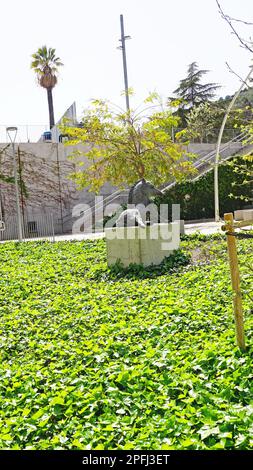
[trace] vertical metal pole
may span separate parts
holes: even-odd
[[[219,133],[218,140],[217,140],[215,160],[214,171],[214,192],[215,214],[215,220],[217,223],[220,219],[219,206],[219,190],[218,171],[220,151],[221,143],[223,134],[227,119],[232,108],[241,91],[249,79],[253,72],[253,68],[251,65],[250,70],[250,71],[247,76],[238,90],[235,94],[226,111],[223,120]]]
[[[129,100],[128,82],[127,67],[126,52],[125,41],[126,37],[124,33],[124,23],[123,16],[121,13],[120,17],[121,33],[122,54],[123,61],[124,81],[125,87],[126,107],[128,113],[130,109]]]
[[[1,188],[1,184],[0,187],[0,240],[2,240],[2,231],[4,231],[5,225],[3,219],[2,209],[2,205]]]
[[[52,237],[52,242],[55,242],[55,238],[54,223],[53,214],[51,213],[50,215],[51,221]]]
[[[63,228],[63,214],[62,199],[61,182],[60,169],[59,152],[59,142],[57,142],[56,145],[56,152],[57,164],[58,180],[58,184],[60,203],[60,211],[61,225],[62,235],[64,231]]]
[[[0,186],[0,220],[1,222],[3,218],[2,209],[2,203],[1,188],[1,184]]]
[[[24,220],[25,216],[25,212],[24,207],[25,209],[24,197],[22,184],[21,183],[20,188],[21,203],[22,215],[22,221],[23,233],[24,231],[25,222]],[[20,148],[18,145],[18,165],[20,177],[20,181],[22,181],[21,168],[21,161]],[[23,234],[24,236],[24,233]]]
[[[19,190],[18,184],[17,169],[16,159],[15,150],[15,144],[16,143],[12,142],[13,162],[14,177],[15,183],[16,203],[17,216],[18,226],[18,238],[20,242],[21,242],[23,238],[21,210],[20,209]]]

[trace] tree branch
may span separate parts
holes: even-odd
[[[227,23],[232,31],[232,33],[236,36],[242,47],[243,47],[251,53],[253,53],[253,48],[248,45],[248,41],[243,40],[239,34],[236,30],[233,24],[234,21],[245,24],[246,25],[251,25],[253,24],[242,20],[238,20],[231,17],[225,14],[220,4],[219,0],[216,0],[216,3],[218,7],[219,12],[221,16]]]
[[[232,69],[228,63],[227,61],[226,64],[226,65],[230,73],[234,74],[237,78],[239,78],[240,81],[245,84],[245,86],[249,89],[250,87],[244,79]]]

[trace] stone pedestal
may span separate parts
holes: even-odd
[[[253,209],[246,209],[242,210],[238,210],[234,211],[234,216],[235,220],[239,221],[244,220],[252,220],[253,218]]]
[[[185,235],[185,225],[184,220],[180,220],[180,233],[181,235]]]
[[[168,224],[164,223],[151,225],[144,228],[138,227],[118,227],[105,229],[105,233],[107,250],[107,260],[109,266],[115,264],[118,260],[125,268],[131,264],[142,264],[145,266],[158,265],[175,250],[179,248],[180,240],[180,222],[178,221]]]
[[[234,212],[234,216],[235,220],[239,221],[243,220],[244,216],[243,215],[244,211],[242,210],[235,210]]]
[[[243,212],[243,220],[253,220],[253,209],[245,209]]]

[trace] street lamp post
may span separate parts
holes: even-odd
[[[125,90],[126,108],[126,109],[128,113],[130,109],[129,98],[128,78],[127,70],[127,66],[126,51],[125,41],[132,38],[130,36],[126,36],[124,32],[124,21],[122,13],[120,16],[121,33],[121,37],[120,41],[122,45],[117,48],[122,50],[123,67],[124,77]]]
[[[17,133],[17,127],[7,127],[6,129],[7,133],[12,145],[13,161],[13,166],[15,185],[16,207],[17,212],[18,232],[18,238],[20,242],[21,242],[23,238],[22,221],[20,206],[19,193],[18,179],[17,172],[16,156],[15,151],[15,141]]]
[[[245,85],[249,81],[251,76],[253,72],[253,67],[251,65],[250,70],[245,79],[238,90],[235,94],[226,111],[223,120],[220,130],[216,146],[215,162],[214,167],[214,193],[215,215],[215,221],[218,222],[220,221],[219,200],[219,186],[218,175],[219,161],[221,142],[227,119],[231,110],[241,91]]]

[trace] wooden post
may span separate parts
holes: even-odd
[[[245,350],[244,324],[243,320],[242,301],[242,296],[240,288],[240,281],[238,261],[236,241],[235,236],[227,234],[227,241],[228,251],[230,266],[231,278],[233,293],[234,317],[235,321],[235,325],[237,344],[241,350]],[[224,216],[224,220],[226,224],[226,232],[234,232],[234,228],[233,213],[225,213]]]

